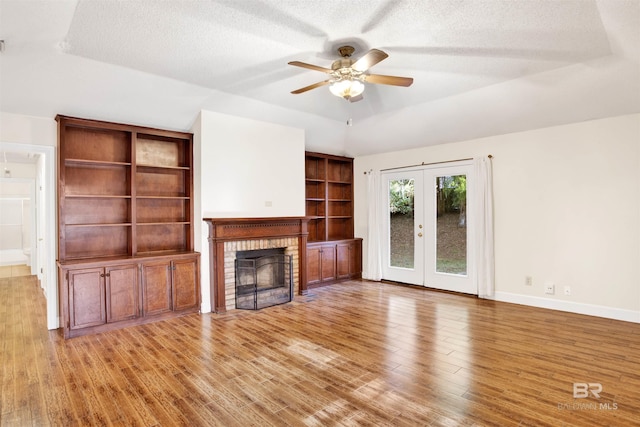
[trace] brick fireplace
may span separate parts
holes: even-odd
[[[285,254],[293,256],[294,294],[306,294],[306,263],[307,219],[299,217],[282,217],[280,218],[203,218],[209,228],[209,255],[211,298],[211,305],[214,312],[223,314],[226,310],[235,308],[235,268],[236,252],[243,251],[280,248],[284,248]]]

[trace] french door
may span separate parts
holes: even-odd
[[[439,165],[382,173],[384,215],[383,260],[382,273],[383,279],[463,293],[477,294],[473,248],[474,219],[473,214],[473,195],[472,168],[471,163],[460,163]]]

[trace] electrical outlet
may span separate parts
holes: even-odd
[[[571,287],[569,286],[565,286],[564,289],[564,295],[569,296],[571,295]]]
[[[553,295],[555,292],[555,287],[553,283],[549,282],[545,284],[545,294]]]
[[[533,284],[533,280],[532,276],[526,276],[525,279],[525,286],[532,286]]]

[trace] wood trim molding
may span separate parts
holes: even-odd
[[[299,292],[302,296],[307,293],[306,266],[306,249],[308,233],[308,220],[304,217],[274,217],[270,218],[202,218],[208,224],[209,232],[209,258],[211,301],[212,310],[216,313],[226,313],[225,292],[224,261],[224,242],[264,239],[273,239],[291,237],[298,237],[299,285]]]

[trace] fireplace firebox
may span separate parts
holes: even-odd
[[[237,251],[235,261],[236,305],[237,309],[257,310],[263,308],[286,303],[293,300],[293,264],[291,255],[285,255],[285,248]]]

